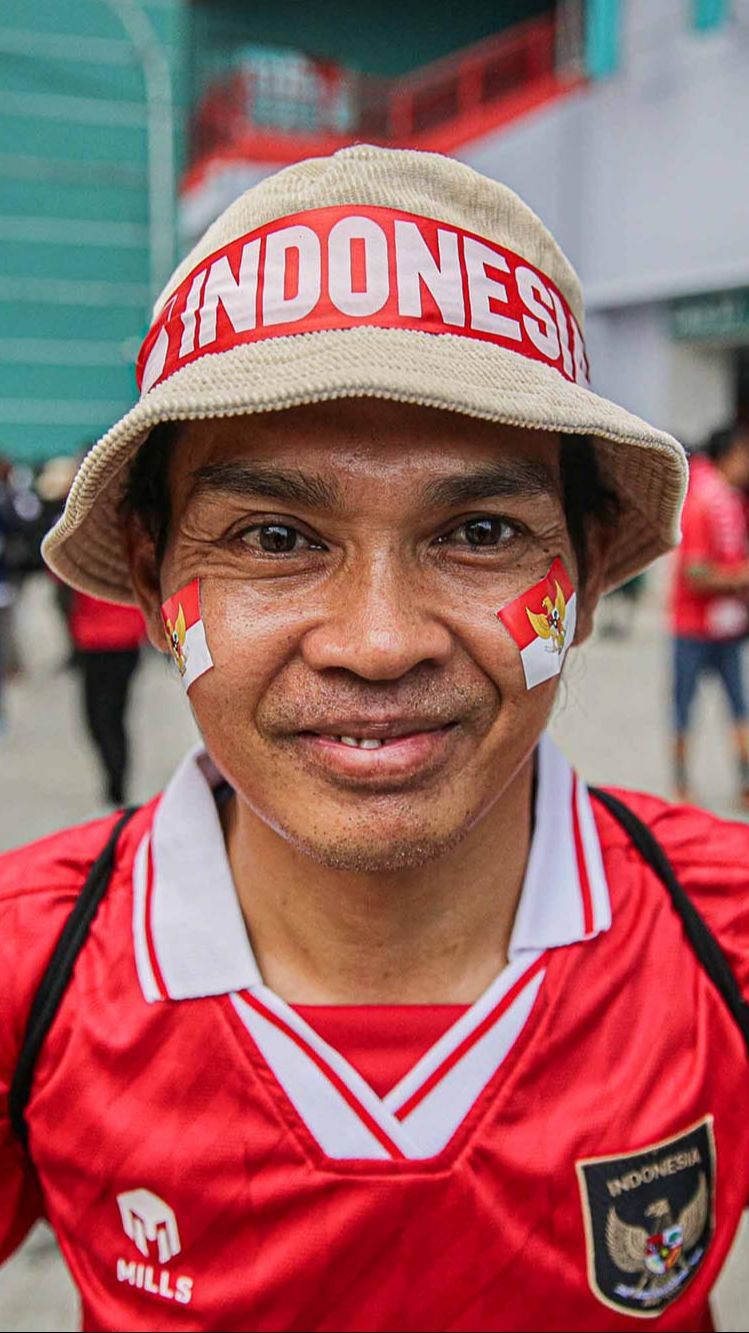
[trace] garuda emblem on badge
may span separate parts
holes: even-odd
[[[577,1164],[585,1220],[589,1282],[596,1296],[612,1309],[653,1318],[678,1297],[695,1274],[705,1254],[713,1229],[714,1153],[712,1117],[708,1116],[684,1133],[635,1153],[584,1160]]]

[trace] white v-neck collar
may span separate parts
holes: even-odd
[[[483,995],[387,1095],[380,1099],[363,1077],[292,1008],[266,987],[231,996],[231,1003],[322,1152],[333,1159],[421,1160],[435,1156],[445,1147],[517,1039],[532,1008],[545,974],[546,953],[537,951],[508,964]]]
[[[599,841],[587,791],[548,736],[539,743],[534,830],[529,859],[510,943],[508,964],[483,994],[384,1098],[380,1098],[342,1055],[327,1044],[298,1013],[264,985],[252,951],[230,871],[213,792],[221,777],[201,749],[188,754],[167,788],[137,853],[134,870],[134,942],[136,963],[143,994],[148,1002],[229,994],[235,1010],[318,1145],[332,1159],[422,1159],[440,1153],[514,1044],[530,1013],[543,980],[549,950],[588,939],[609,928],[612,914]]]

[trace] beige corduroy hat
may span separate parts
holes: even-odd
[[[81,465],[63,515],[43,544],[46,561],[64,581],[96,595],[122,602],[133,601],[118,511],[131,461],[157,423],[269,411],[336,398],[376,397],[435,407],[500,423],[592,436],[606,480],[621,498],[621,519],[607,569],[607,587],[615,586],[676,543],[687,469],[684,451],[672,437],[589,390],[584,344],[582,295],[576,274],[541,221],[510,189],[455,161],[435,154],[360,145],[291,166],[246,192],[222,214],[176,271],[155,306],[154,323],[139,357],[140,401],[93,447]]]

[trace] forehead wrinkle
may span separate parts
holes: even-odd
[[[260,497],[299,504],[318,509],[333,509],[341,503],[339,486],[316,474],[305,473],[300,469],[284,469],[249,461],[239,463],[225,462],[205,465],[194,470],[195,485],[193,495],[209,492],[216,492],[244,498]]]
[[[542,495],[559,498],[561,492],[560,481],[554,469],[544,462],[535,460],[509,460],[490,463],[469,471],[437,478],[429,482],[424,490],[424,497],[427,503],[438,507],[446,507],[487,498],[531,498]]]

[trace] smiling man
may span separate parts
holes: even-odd
[[[48,563],[77,588],[142,606],[154,645],[172,653],[204,740],[157,799],[136,813],[70,830],[3,858],[0,1246],[8,1254],[42,1212],[50,1219],[82,1295],[88,1329],[620,1329],[649,1316],[665,1329],[709,1329],[708,1299],[749,1195],[746,983],[749,978],[748,831],[643,795],[590,794],[544,733],[568,650],[588,636],[598,596],[676,543],[686,465],[678,444],[589,390],[579,283],[542,223],[507,189],[439,156],[360,147],[291,168],[244,195],[219,220],[167,284],[140,359],[141,401],[85,459],[64,516],[45,544]]]

